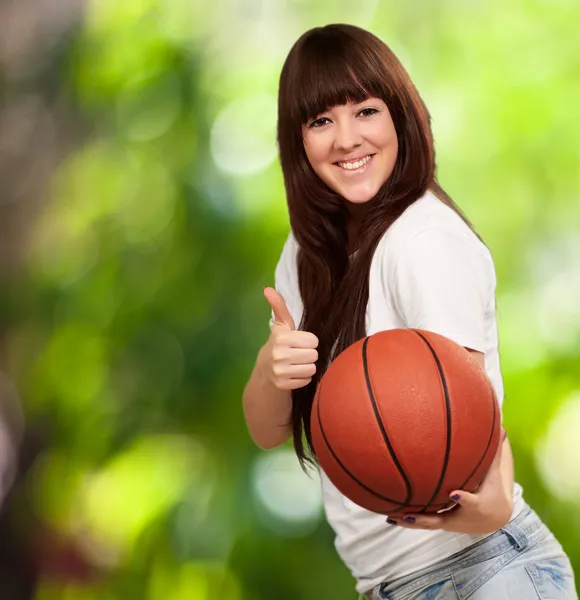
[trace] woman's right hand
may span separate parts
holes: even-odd
[[[261,350],[262,368],[266,377],[277,389],[288,391],[306,386],[311,380],[316,371],[316,362],[318,358],[317,348],[319,341],[315,335],[309,332],[296,330],[295,324],[283,298],[274,288],[269,287],[264,289],[264,295],[272,309],[274,316],[274,321],[268,341]]]

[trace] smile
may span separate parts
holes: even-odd
[[[370,163],[374,155],[375,154],[371,154],[353,161],[341,161],[334,163],[337,166],[342,170],[348,172],[353,172],[359,173],[366,169],[365,167]]]

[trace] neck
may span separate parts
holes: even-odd
[[[352,221],[359,224],[367,210],[367,204],[356,204],[348,202],[347,205],[349,217],[349,222]]]
[[[357,250],[358,246],[358,238],[359,226],[360,222],[356,222],[350,219],[347,225],[348,249],[348,254],[351,255]]]
[[[348,254],[351,255],[358,249],[358,234],[361,222],[366,212],[366,206],[359,204],[352,204],[350,202],[348,206],[349,212],[347,223],[348,247]]]

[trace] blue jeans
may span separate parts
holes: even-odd
[[[527,506],[521,513],[503,528],[488,537],[432,566],[407,576],[377,585],[367,597],[377,600],[476,600],[578,600],[571,564],[559,543],[533,510]]]

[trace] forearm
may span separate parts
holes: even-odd
[[[252,373],[243,393],[243,408],[246,421],[251,437],[258,446],[263,449],[269,449],[280,445],[290,438],[292,429],[290,424],[292,403],[291,398],[291,392],[277,389],[265,376],[261,368],[261,350]]]
[[[513,498],[514,470],[513,457],[507,435],[500,444],[501,446],[498,450],[498,454],[494,460],[496,466],[492,465],[485,480],[473,497],[479,505],[478,510],[471,513],[478,525],[472,530],[464,530],[464,532],[475,533],[491,533],[505,526],[509,521],[513,512]],[[504,433],[502,430],[502,438]]]
[[[506,436],[502,444],[502,452],[500,466],[500,471],[504,489],[511,502],[513,496],[514,480],[514,464],[513,457],[509,440]]]
[[[490,523],[489,532],[494,531],[506,525],[509,521],[513,512],[514,463],[510,445],[507,436],[502,442],[500,463],[499,468],[499,479],[495,498],[491,503],[489,509]]]

